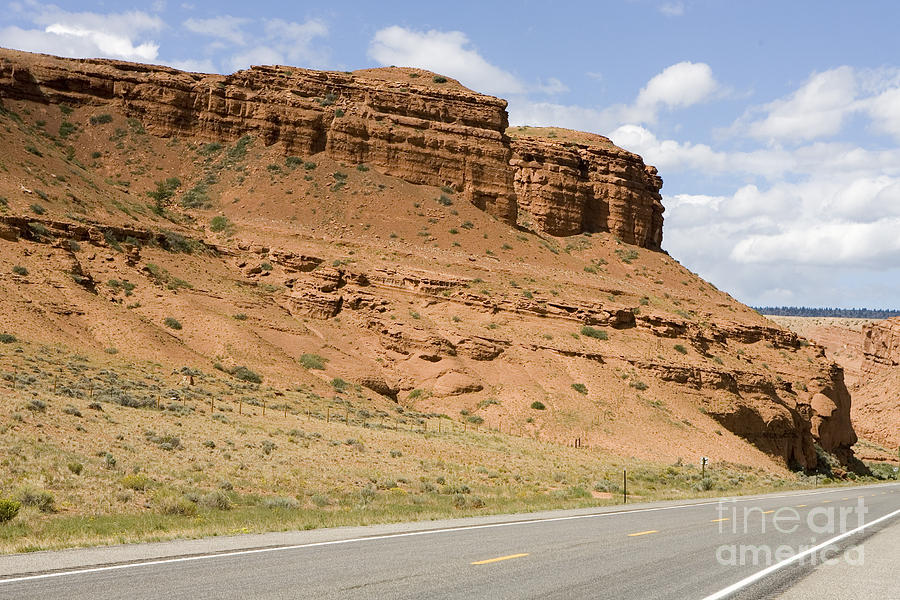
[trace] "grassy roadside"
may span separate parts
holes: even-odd
[[[318,388],[274,389],[222,375],[195,373],[195,385],[172,390],[160,382],[181,378],[157,365],[98,364],[90,359],[42,348],[40,353],[7,354],[1,377],[17,385],[0,389],[0,498],[15,498],[24,505],[15,517],[0,525],[0,553],[243,533],[381,523],[620,504],[623,469],[628,471],[629,501],[646,501],[746,494],[814,487],[814,479],[782,469],[763,470],[744,465],[714,461],[705,471],[690,462],[665,463],[620,457],[598,449],[572,448],[413,411],[385,400],[364,396],[364,391],[341,382],[325,382]],[[873,478],[848,479],[844,482],[822,477],[821,485],[856,484]],[[166,399],[177,390],[178,400]]]

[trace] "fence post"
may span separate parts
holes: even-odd
[[[349,420],[349,407],[345,405],[345,423],[348,427],[350,425]]]
[[[623,469],[623,504],[627,504],[627,469]]]
[[[326,407],[326,423],[330,423],[330,406],[328,407]]]
[[[263,408],[262,415],[265,416],[266,409],[266,405],[267,403],[265,399],[263,401]]]
[[[242,397],[240,397],[239,400],[239,415],[242,415]]]

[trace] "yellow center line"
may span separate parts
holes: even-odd
[[[799,504],[801,505],[796,505],[796,508],[800,508],[808,506],[805,504]]]
[[[714,519],[710,521],[712,522],[718,522],[727,521],[731,519],[729,518],[720,518],[718,519]]]
[[[657,530],[649,530],[645,531],[628,534],[628,537],[633,537],[656,533],[659,531]]]
[[[843,501],[845,501],[849,499],[849,497],[844,497],[840,499]]]
[[[775,512],[775,510],[771,510],[767,511],[764,511],[763,514],[770,514]]]
[[[823,500],[822,503],[831,503],[831,500]]]
[[[511,559],[519,558],[528,556],[528,553],[519,553],[521,554],[516,554],[499,557],[485,560],[472,562],[471,565],[481,565],[499,562]]]

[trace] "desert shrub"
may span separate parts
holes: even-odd
[[[213,218],[210,222],[210,227],[211,231],[216,232],[220,232],[224,231],[230,227],[231,223],[227,217],[219,215]]]
[[[83,471],[84,467],[82,463],[78,462],[70,462],[67,466],[70,472],[76,475],[80,475]]]
[[[311,499],[316,506],[321,508],[330,505],[331,501],[329,497],[325,495],[319,494],[314,494]]]
[[[17,339],[14,335],[6,333],[0,333],[0,343],[8,344],[13,343],[17,341]]]
[[[42,215],[46,213],[46,210],[42,205],[34,203],[30,205],[30,207],[31,211],[38,215]]]
[[[433,82],[435,83],[442,84],[448,82],[447,78],[442,76],[437,75],[433,77]]]
[[[160,498],[158,502],[160,509],[163,514],[184,516],[194,516],[198,513],[197,505],[185,497],[180,497],[172,495],[167,495]]]
[[[180,202],[182,206],[187,209],[191,209],[208,208],[212,206],[207,193],[208,191],[207,185],[202,181],[194,186],[183,195]]]
[[[438,197],[437,202],[440,204],[444,206],[450,206],[453,204],[453,200],[448,196],[444,194],[442,194]]]
[[[45,490],[41,490],[27,486],[19,489],[17,493],[17,499],[22,505],[35,507],[41,512],[49,513],[55,511],[54,499],[51,493]]]
[[[529,406],[533,409],[538,410],[545,410],[546,406],[540,401],[535,401]]]
[[[631,382],[630,381],[629,386],[638,390],[641,391],[648,389],[648,385],[643,382],[639,380],[635,380]]]
[[[235,320],[244,321],[248,319],[247,315],[243,313],[239,313],[232,316]]]
[[[369,171],[369,167],[364,164],[358,164],[356,168],[358,172],[365,172]]]
[[[340,392],[345,391],[350,384],[346,381],[339,377],[331,379],[331,384],[335,391]]]
[[[105,114],[93,115],[90,118],[90,123],[93,125],[106,124],[111,123],[113,119],[111,115],[104,113]]]
[[[277,447],[275,443],[270,440],[264,440],[261,445],[264,454],[267,455],[271,454]]]
[[[301,365],[305,368],[315,370],[325,370],[325,363],[329,360],[317,354],[311,353],[305,353],[300,358]]]
[[[40,157],[44,156],[42,154],[35,146],[31,145],[26,145],[25,148],[26,151],[36,156]]]
[[[158,435],[150,429],[144,433],[146,440],[164,450],[171,451],[181,448],[182,445],[179,437],[170,434]]]
[[[452,503],[455,508],[461,509],[466,507],[467,503],[467,499],[465,495],[461,494],[455,494],[452,499]]]
[[[82,417],[81,411],[76,407],[71,405],[67,405],[67,406],[63,408],[63,413],[78,417]]]
[[[317,167],[317,163],[310,161],[308,161],[304,163],[304,169],[308,171],[313,170]]]
[[[299,503],[296,499],[288,497],[269,497],[262,500],[262,507],[269,509],[275,509],[290,510],[299,508]]]
[[[15,500],[7,498],[0,498],[0,523],[3,523],[12,520],[18,513],[22,505],[21,503]]]
[[[288,168],[294,169],[304,164],[304,160],[300,157],[294,156],[287,156],[285,159],[285,163]]]
[[[581,394],[587,394],[587,388],[584,384],[580,383],[573,383],[571,386],[575,391]]]
[[[34,398],[30,400],[26,405],[26,409],[36,412],[43,412],[46,410],[47,404],[42,400]]]
[[[167,317],[164,319],[164,323],[166,326],[175,330],[182,330],[182,324],[176,319],[172,317]]]
[[[687,350],[684,346],[680,344],[675,344],[674,349],[678,352],[682,354],[687,354]]]
[[[607,340],[608,336],[607,332],[601,329],[597,329],[589,326],[583,326],[581,329],[581,334],[587,337],[603,340]]]
[[[125,488],[137,491],[143,491],[147,489],[152,482],[148,477],[142,474],[131,474],[123,477],[120,481],[121,485]]]
[[[198,153],[204,156],[209,156],[218,152],[223,148],[223,144],[216,142],[212,142],[202,146],[198,149]]]
[[[77,130],[77,126],[70,122],[66,121],[62,121],[62,123],[60,124],[58,132],[60,137],[65,138],[72,134]]]
[[[258,384],[262,382],[262,377],[245,366],[238,366],[230,369],[230,374],[240,380]]]
[[[147,196],[156,201],[157,209],[161,209],[164,202],[172,198],[175,192],[181,185],[180,179],[176,177],[170,177],[165,180],[155,182],[156,188],[157,189],[147,192]]]
[[[201,503],[205,506],[212,509],[225,511],[232,509],[232,504],[227,494],[221,490],[214,490],[204,495],[201,500]]]

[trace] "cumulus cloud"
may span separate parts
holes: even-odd
[[[215,70],[214,63],[222,71],[233,71],[263,64],[288,64],[311,67],[323,66],[327,60],[327,50],[319,41],[329,34],[327,24],[317,19],[310,19],[304,22],[296,22],[279,19],[264,19],[258,20],[222,15],[206,19],[190,18],[183,23],[184,29],[215,40],[206,48],[208,53],[217,57],[215,61],[210,57],[204,60],[172,61],[173,66],[187,63],[208,66]]]
[[[674,109],[685,108],[711,99],[720,88],[708,64],[685,61],[671,65],[655,76],[641,89],[633,105],[623,109],[622,122],[655,122],[660,109]]]
[[[856,99],[858,86],[856,76],[852,68],[845,66],[819,73],[813,74],[804,84],[787,98],[777,100],[761,108],[766,113],[763,118],[751,122],[745,127],[748,133],[757,138],[784,141],[804,141],[833,135],[839,132],[850,113],[857,109]]]
[[[398,26],[392,26],[376,31],[368,50],[369,57],[383,65],[418,67],[454,77],[467,86],[475,90],[497,95],[525,93],[527,87],[514,75],[488,62],[473,46],[466,34],[460,31],[417,31]]]
[[[0,46],[70,57],[102,57],[149,62],[157,59],[160,45],[148,37],[163,30],[164,23],[159,17],[140,11],[104,14],[89,12],[69,12],[52,5],[30,4],[19,8],[20,17],[41,28],[23,28],[11,25],[0,30]]]

